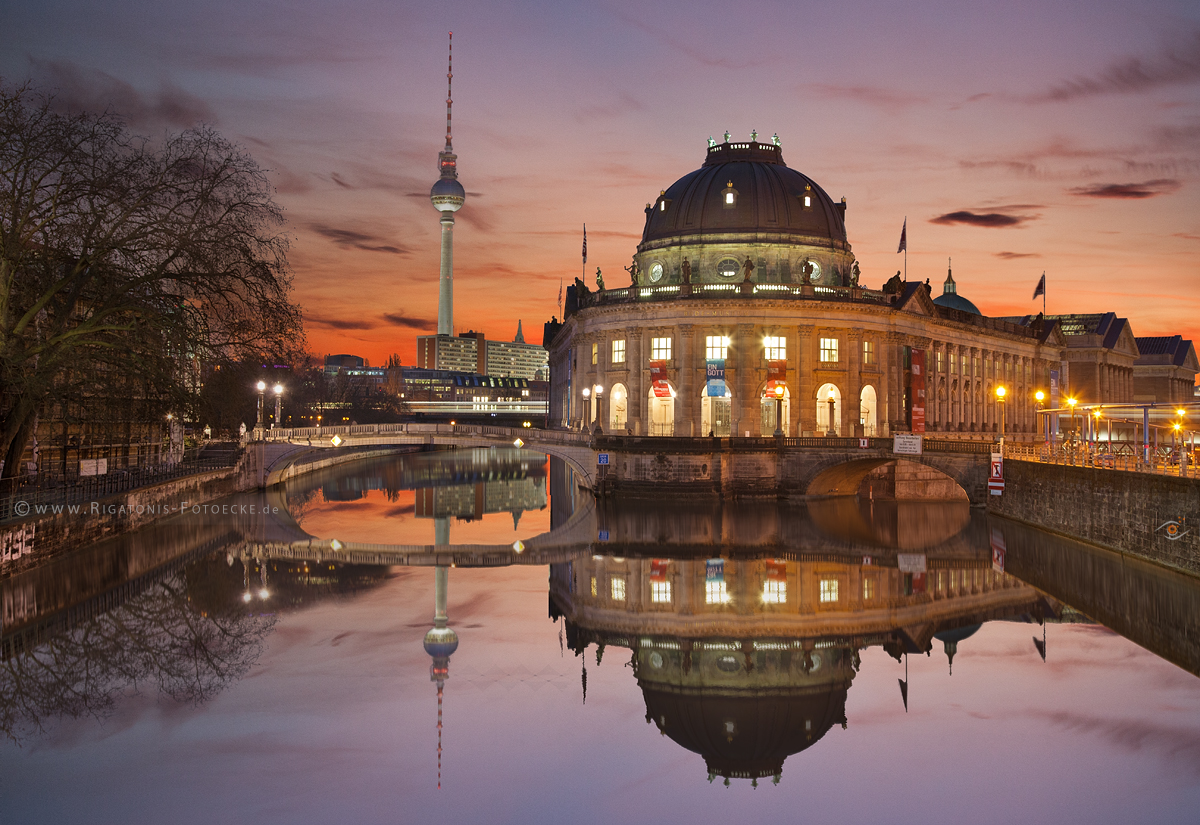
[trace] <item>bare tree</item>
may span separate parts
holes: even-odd
[[[59,114],[49,98],[26,87],[0,89],[0,455],[6,457],[4,475],[12,475],[41,412],[73,388],[99,383],[122,388],[118,395],[150,401],[147,413],[188,409],[197,394],[200,362],[233,361],[258,352],[297,352],[304,346],[299,308],[291,302],[283,218],[263,170],[240,148],[205,126],[151,140],[132,136],[114,114]]]

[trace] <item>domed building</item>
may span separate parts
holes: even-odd
[[[727,133],[722,144],[711,140],[701,167],[678,178],[647,204],[642,238],[632,258],[629,287],[591,290],[580,280],[568,290],[564,320],[551,341],[551,426],[596,427],[613,434],[681,436],[771,436],[778,430],[787,435],[888,436],[899,431],[950,434],[997,433],[1001,418],[993,387],[1007,386],[1006,427],[1008,436],[1033,438],[1037,430],[1033,391],[1048,386],[1050,371],[1062,368],[1062,335],[1056,324],[1020,324],[984,316],[947,281],[945,293],[934,301],[928,285],[893,277],[879,289],[866,288],[848,239],[846,199],[835,200],[814,180],[785,164],[779,139],[731,142]]]

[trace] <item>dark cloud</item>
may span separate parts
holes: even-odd
[[[931,224],[952,225],[959,224],[987,228],[1000,228],[1017,226],[1033,218],[1029,216],[1008,214],[997,212],[978,213],[962,210],[944,214],[930,220]]]
[[[137,128],[168,126],[178,128],[187,128],[200,123],[216,123],[215,113],[204,101],[172,84],[163,82],[156,95],[146,96],[127,82],[100,70],[84,68],[69,61],[41,61],[34,59],[33,65],[45,78],[48,86],[52,89],[56,106],[64,111],[111,112],[120,116],[131,126]]]
[[[1184,728],[1176,728],[1158,725],[1142,720],[1092,716],[1066,711],[1053,712],[1031,712],[1031,716],[1044,719],[1049,723],[1065,731],[1096,735],[1121,750],[1132,753],[1152,752],[1196,774],[1200,774],[1200,731]]]
[[[1006,260],[1011,260],[1035,257],[1041,257],[1040,253],[1022,253],[1007,251],[1002,251],[993,254],[997,257]]]
[[[308,315],[305,320],[311,325],[324,328],[342,330],[365,330],[374,328],[374,324],[366,321],[356,320],[346,320],[330,318],[324,318]]]
[[[337,173],[333,172],[330,176],[334,183],[346,189],[353,189],[356,188],[346,181]]]
[[[1082,187],[1076,187],[1069,190],[1071,194],[1088,197],[1122,199],[1143,199],[1176,191],[1182,186],[1181,182],[1174,179],[1159,179],[1139,183],[1117,184],[1099,184]]]
[[[1058,102],[1102,94],[1142,92],[1157,87],[1200,82],[1200,31],[1196,31],[1179,46],[1165,48],[1158,54],[1148,58],[1130,57],[1113,64],[1098,75],[1081,77],[1066,81],[1033,98],[1033,102]]]
[[[658,42],[685,55],[701,65],[725,69],[743,69],[764,65],[764,60],[733,60],[721,55],[730,54],[744,55],[751,52],[747,50],[712,49],[696,43],[693,37],[682,37],[647,24],[642,14],[625,13],[614,10],[616,17],[631,26],[640,30]],[[673,32],[682,33],[679,28],[672,28]]]
[[[344,248],[403,255],[410,254],[411,250],[397,245],[385,243],[385,239],[365,233],[347,229],[341,229],[320,224],[313,224],[309,227],[318,234],[329,239],[339,246]]]
[[[392,325],[419,330],[431,330],[436,328],[436,321],[428,319],[411,317],[398,313],[385,313],[381,316],[384,321]]]
[[[390,508],[384,512],[384,517],[401,517],[407,515],[414,514],[415,510],[415,504],[408,504],[406,505],[401,505]]]

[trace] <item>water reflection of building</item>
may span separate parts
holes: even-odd
[[[880,646],[898,660],[904,653],[929,651],[936,636],[959,642],[979,623],[1023,613],[1045,615],[1057,609],[1036,591],[992,567],[985,547],[973,558],[904,557],[902,564],[925,570],[909,572],[859,556],[854,562],[825,554],[797,555],[794,559],[646,558],[594,556],[551,567],[552,609],[566,617],[570,646],[579,653],[590,645],[626,647],[646,703],[647,719],[674,741],[704,757],[710,778],[779,778],[786,757],[810,747],[836,725],[846,726],[845,701],[865,647]]]

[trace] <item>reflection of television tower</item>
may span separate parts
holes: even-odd
[[[452,270],[454,213],[462,207],[465,201],[465,190],[457,179],[456,156],[453,152],[451,134],[452,35],[451,31],[451,47],[448,74],[447,121],[446,142],[443,151],[439,153],[438,165],[441,177],[432,187],[430,197],[433,205],[441,214],[441,247],[438,320],[437,335],[453,335],[453,277]]]
[[[424,638],[424,649],[432,658],[430,673],[431,680],[437,684],[438,776],[438,789],[441,785],[442,726],[442,709],[444,684],[448,677],[449,658],[458,647],[458,638],[454,630],[448,627],[447,604],[448,578],[448,566],[437,566],[435,570],[435,604],[434,627],[427,632]]]

